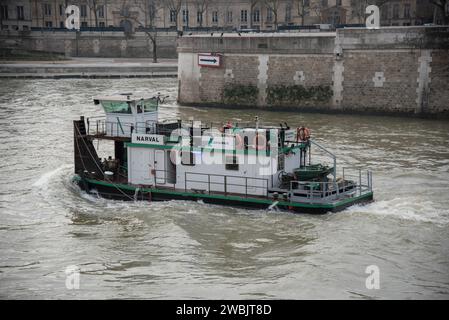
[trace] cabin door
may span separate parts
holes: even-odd
[[[155,171],[154,173],[155,183],[156,185],[161,184],[165,184],[166,182],[165,161],[165,152],[162,150],[155,150],[154,159],[154,167]]]

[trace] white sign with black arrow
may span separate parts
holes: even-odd
[[[221,58],[219,55],[205,54],[198,54],[198,65],[202,66],[213,67],[220,67]]]

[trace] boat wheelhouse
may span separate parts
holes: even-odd
[[[341,210],[353,204],[367,202],[373,199],[371,171],[343,169],[339,172],[335,155],[310,138],[310,130],[304,127],[291,128],[286,124],[277,126],[261,124],[257,117],[252,123],[208,123],[195,120],[158,120],[158,105],[164,100],[159,96],[144,97],[127,94],[94,98],[94,102],[102,106],[106,114],[105,118],[82,118],[74,121],[75,180],[82,189],[106,198],[153,201],[178,199],[183,200],[201,200],[206,203],[265,209],[282,209],[306,213],[322,213]],[[97,139],[114,141],[114,154],[101,160],[93,143]],[[312,147],[328,156],[325,162],[315,163],[312,157]]]

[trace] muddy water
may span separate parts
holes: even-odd
[[[0,80],[0,298],[40,298],[225,298],[358,298],[449,298],[449,122],[385,117],[259,112],[251,110],[224,110],[180,107],[176,103],[177,84],[175,79],[124,79],[114,80]],[[282,212],[252,211],[191,202],[129,203],[99,199],[81,192],[70,183],[73,167],[72,121],[82,115],[102,115],[101,110],[90,102],[93,95],[124,91],[159,91],[172,97],[161,110],[161,118],[191,117],[214,121],[251,121],[257,113],[263,121],[275,123],[287,121],[291,125],[306,125],[312,129],[314,138],[331,149],[337,156],[341,165],[359,167],[366,166],[373,170],[375,202],[365,206],[356,206],[339,213],[320,216],[298,215]],[[80,269],[80,289],[69,290],[66,286],[66,268],[73,265]],[[380,289],[366,289],[366,270],[372,264],[379,268]]]

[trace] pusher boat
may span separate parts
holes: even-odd
[[[336,156],[311,138],[310,130],[305,127],[292,128],[286,123],[275,126],[262,124],[257,117],[250,123],[208,123],[195,120],[158,120],[158,107],[164,100],[159,94],[154,96],[139,96],[127,93],[95,98],[94,103],[103,107],[106,116],[102,119],[81,117],[74,121],[74,143],[75,181],[83,190],[106,198],[149,202],[164,200],[191,200],[230,206],[276,210],[280,209],[304,213],[323,213],[340,210],[355,204],[373,201],[372,176],[370,171],[342,169],[338,172]],[[99,159],[94,140],[101,141],[108,140],[114,143],[113,155]],[[323,163],[315,163],[311,153],[312,147],[327,157]]]

